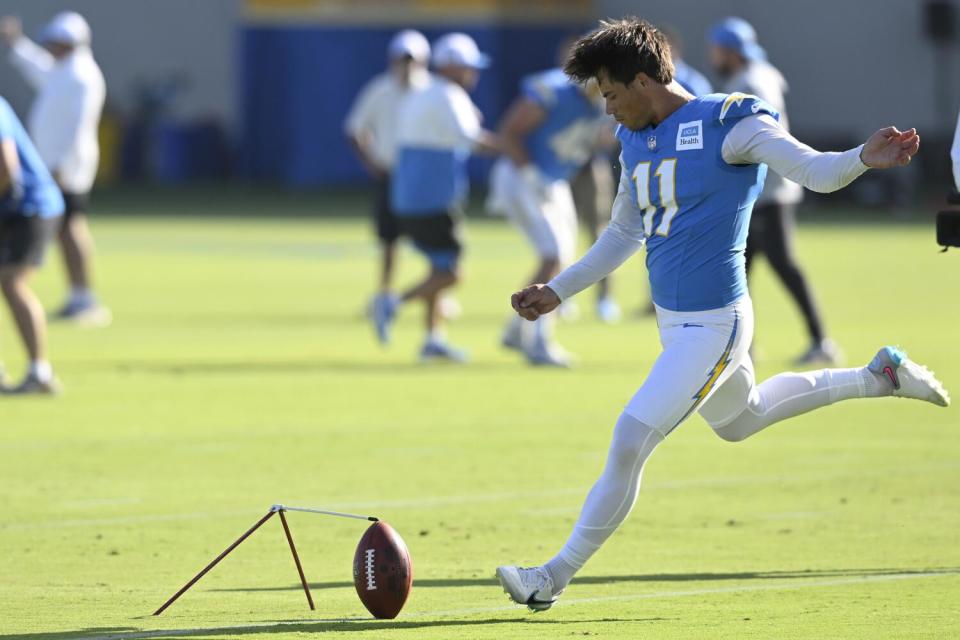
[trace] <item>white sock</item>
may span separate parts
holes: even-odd
[[[553,334],[553,330],[555,322],[555,314],[549,314],[539,317],[533,324],[533,335],[534,345],[539,348],[547,348],[551,343]]]
[[[850,369],[825,369],[801,373],[783,373],[775,376],[758,385],[748,399],[747,405],[743,412],[732,421],[720,427],[713,427],[722,438],[733,441],[743,440],[775,423],[843,400],[890,395],[890,383],[863,367]]]
[[[573,576],[589,559],[624,520],[632,509],[638,493],[642,470],[645,462],[656,446],[663,440],[663,436],[657,431],[624,413],[617,422],[606,464],[602,474],[589,493],[573,531],[566,543],[557,555],[545,565],[553,580],[555,593],[565,588]]]
[[[49,382],[53,376],[52,366],[48,361],[44,360],[31,361],[28,374],[33,377],[42,382]]]
[[[427,335],[427,344],[444,344],[446,341],[446,337],[445,333],[442,329],[438,328],[434,328],[429,331]]]

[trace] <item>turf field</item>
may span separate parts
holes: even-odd
[[[604,327],[592,317],[592,295],[581,297],[582,320],[561,327],[562,342],[582,359],[574,371],[531,370],[496,346],[509,295],[533,265],[521,238],[500,221],[471,221],[465,283],[458,293],[465,315],[450,328],[452,340],[473,352],[470,366],[420,366],[413,362],[420,339],[419,312],[405,310],[390,350],[379,349],[361,313],[374,281],[374,253],[365,219],[306,215],[355,212],[362,203],[354,198],[228,196],[206,193],[102,198],[100,210],[122,214],[96,219],[101,289],[116,318],[107,331],[52,326],[50,348],[67,393],[57,400],[29,398],[0,401],[0,638],[281,638],[310,633],[362,638],[945,638],[960,635],[960,446],[957,411],[899,400],[857,401],[795,419],[740,445],[721,442],[697,416],[669,437],[649,462],[635,512],[550,612],[534,616],[508,603],[491,576],[498,562],[541,563],[565,540],[583,497],[600,470],[613,422],[657,354],[656,326],[650,317]],[[800,247],[832,331],[854,364],[867,360],[885,343],[900,343],[960,394],[959,254],[937,255],[931,225],[883,223],[870,227],[860,224],[813,222],[801,226]],[[278,522],[268,523],[160,618],[148,614],[276,502],[374,513],[404,534],[415,562],[415,590],[397,621],[371,621],[353,591],[350,562],[364,523],[296,513],[288,516],[318,607],[309,612]],[[762,263],[754,283],[761,378],[783,370],[804,345],[798,318]],[[615,285],[628,312],[640,305],[644,269],[634,260],[621,269]],[[53,307],[63,291],[58,263],[54,260],[37,282],[43,300]],[[3,314],[0,344],[8,369],[21,372],[22,355]],[[408,251],[402,257],[402,281],[421,273],[420,259]]]

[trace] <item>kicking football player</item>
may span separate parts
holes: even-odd
[[[46,318],[44,309],[29,285],[30,279],[42,263],[47,246],[59,227],[64,208],[64,200],[58,187],[19,120],[5,99],[0,98],[0,286],[28,354],[30,362],[28,373],[22,382],[14,387],[7,387],[0,370],[0,394],[53,394],[60,390],[46,355]]]
[[[400,305],[413,300],[423,300],[426,312],[426,338],[420,353],[421,360],[466,360],[466,353],[451,346],[443,335],[437,297],[458,282],[461,247],[459,229],[460,210],[465,200],[468,187],[466,162],[473,149],[496,151],[496,137],[481,127],[479,110],[467,94],[477,83],[480,70],[488,66],[489,58],[480,52],[474,40],[464,33],[451,33],[442,37],[434,44],[432,58],[437,75],[429,87],[407,95],[399,106],[397,138],[398,153],[391,188],[391,203],[403,231],[430,262],[430,271],[427,277],[400,296],[386,292],[375,297],[372,317],[378,337],[383,344],[389,342],[391,327]]]
[[[557,68],[527,76],[521,83],[521,94],[510,106],[498,130],[505,152],[493,167],[490,180],[491,189],[488,208],[507,215],[523,231],[539,258],[539,264],[530,283],[546,282],[574,260],[576,251],[577,219],[570,182],[571,177],[589,162],[600,130],[610,120],[603,112],[595,84],[574,84],[561,69]],[[515,315],[508,323],[502,338],[504,347],[521,351],[530,364],[565,367],[570,365],[570,356],[552,339],[554,316],[545,315],[533,322],[533,332],[527,331],[521,318]]]
[[[948,406],[949,395],[933,374],[893,347],[882,347],[866,367],[780,374],[757,385],[748,351],[753,331],[753,315],[745,278],[744,251],[752,206],[762,188],[767,166],[784,176],[820,193],[840,189],[868,170],[907,165],[920,148],[917,132],[887,127],[876,132],[862,145],[841,153],[820,153],[797,141],[778,124],[778,112],[757,97],[743,94],[692,96],[673,80],[673,66],[665,37],[649,23],[635,18],[607,22],[577,42],[564,69],[577,81],[597,80],[609,113],[620,123],[622,177],[611,224],[585,256],[547,283],[534,285],[512,295],[512,305],[522,317],[534,321],[619,266],[641,246],[647,244],[647,264],[663,348],[648,376],[618,419],[604,470],[587,497],[572,534],[557,555],[543,565],[530,568],[501,566],[496,574],[511,599],[534,609],[548,609],[573,577],[625,519],[635,502],[644,463],[660,441],[697,411],[724,441],[741,441],[778,422],[839,401],[856,398],[898,396]]]

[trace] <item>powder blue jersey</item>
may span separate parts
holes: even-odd
[[[44,218],[59,216],[64,212],[64,203],[61,192],[41,158],[30,138],[8,102],[0,96],[0,140],[11,140],[15,144],[20,166],[19,175],[5,194],[0,194],[0,216],[39,216]]]
[[[763,113],[779,118],[778,112],[754,95],[736,94],[712,94],[694,99],[675,111],[657,125],[634,131],[621,126],[616,131],[622,146],[622,162],[637,215],[643,217],[647,254],[646,260],[653,300],[659,306],[674,311],[699,311],[725,307],[747,293],[744,254],[752,207],[762,189],[767,165],[729,165],[722,159],[722,146],[727,133],[742,118]]]
[[[546,176],[555,180],[568,180],[590,160],[594,146],[594,142],[601,127],[607,120],[599,103],[590,100],[584,93],[583,89],[571,81],[561,69],[557,68],[528,76],[521,83],[521,94],[541,107],[547,113],[544,121],[526,137],[526,143],[531,162]]]

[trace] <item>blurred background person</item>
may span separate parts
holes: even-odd
[[[572,82],[559,67],[528,76],[522,80],[520,94],[509,107],[498,129],[504,152],[492,170],[489,208],[506,214],[525,235],[540,260],[529,284],[548,280],[572,262],[576,255],[577,217],[569,179],[590,163],[600,130],[609,121],[599,101],[599,91],[594,83],[584,86]],[[570,364],[570,355],[555,342],[553,335],[554,317],[547,315],[530,324],[515,314],[508,322],[501,341],[505,347],[521,351],[531,364],[566,367]]]
[[[713,88],[707,77],[683,60],[683,41],[678,31],[670,26],[659,27],[668,40],[674,65],[674,79],[685,89],[693,95],[698,97],[713,93]]]
[[[345,121],[345,130],[349,140],[364,166],[376,183],[373,201],[373,210],[376,234],[381,246],[381,259],[379,275],[379,294],[392,291],[397,241],[400,236],[400,227],[390,203],[390,182],[396,156],[397,118],[398,107],[403,97],[410,92],[425,88],[430,80],[427,68],[430,55],[430,45],[425,36],[417,31],[408,29],[397,33],[388,44],[388,69],[370,80],[356,97]]]
[[[69,297],[57,313],[57,317],[103,327],[110,323],[110,312],[99,303],[92,286],[93,241],[87,220],[90,190],[96,176],[99,160],[98,127],[106,93],[104,78],[92,54],[90,26],[80,14],[68,11],[57,14],[41,32],[41,46],[24,36],[19,18],[8,16],[0,20],[0,35],[10,48],[10,60],[37,93],[28,117],[28,128],[38,151],[62,191],[66,209],[58,236],[70,285]]]
[[[23,381],[15,387],[7,387],[0,369],[0,392],[8,394],[51,394],[60,390],[47,356],[46,343],[46,317],[42,305],[30,287],[30,280],[38,267],[42,264],[46,248],[59,225],[65,205],[61,193],[22,125],[7,101],[0,96],[0,199],[0,286],[28,355],[29,369]]]
[[[796,364],[837,364],[843,356],[834,341],[826,337],[821,316],[808,279],[798,263],[794,245],[796,208],[803,198],[803,188],[770,170],[754,210],[749,231],[745,256],[748,274],[757,254],[762,253],[801,311],[806,325],[810,342],[809,347],[795,360]],[[789,88],[781,72],[768,62],[764,49],[759,45],[754,28],[742,18],[730,17],[715,24],[709,32],[710,58],[713,68],[724,81],[723,92],[728,93],[739,92],[758,96],[779,111],[781,127],[789,131],[784,95]]]
[[[400,222],[401,231],[429,261],[430,270],[426,278],[399,296],[389,292],[379,294],[373,304],[373,320],[380,343],[389,343],[391,326],[401,305],[415,299],[424,301],[426,338],[420,352],[421,361],[440,359],[462,362],[468,359],[465,352],[450,345],[444,333],[438,304],[439,296],[458,282],[461,247],[460,221],[469,186],[466,161],[475,148],[493,152],[497,150],[495,136],[482,128],[480,112],[469,96],[479,80],[479,72],[489,66],[489,57],[480,51],[472,38],[462,33],[450,33],[440,38],[433,47],[432,62],[436,72],[434,80],[425,90],[407,94],[400,105],[397,128],[397,160],[391,186],[391,205]]]

